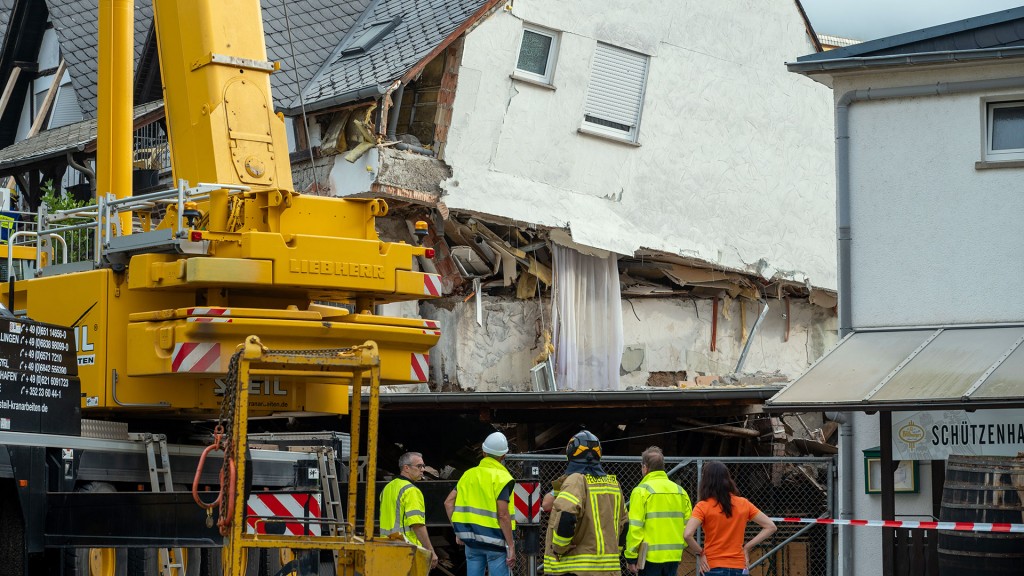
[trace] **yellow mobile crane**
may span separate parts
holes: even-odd
[[[223,574],[245,575],[245,549],[270,546],[330,550],[338,573],[426,574],[428,558],[409,545],[372,540],[377,386],[381,383],[396,384],[426,381],[428,352],[440,335],[435,321],[374,316],[376,304],[439,296],[439,277],[414,270],[414,259],[434,256],[428,247],[379,240],[374,221],[389,210],[382,200],[350,200],[302,195],[293,191],[283,117],[273,111],[269,77],[279,66],[267,60],[259,0],[154,0],[154,11],[175,189],[131,196],[133,1],[100,0],[97,205],[50,214],[40,209],[37,230],[9,239],[8,262],[14,264],[16,244],[34,238],[34,276],[4,286],[1,297],[17,314],[51,325],[70,327],[73,336],[83,415],[93,419],[128,420],[207,419],[230,414],[213,451],[224,453],[219,528],[224,537]],[[347,518],[332,518],[319,537],[271,538],[245,534],[246,416],[284,412],[345,414],[351,410],[353,425]],[[59,481],[23,481],[12,465],[23,512],[26,554],[57,546],[93,547],[86,572],[115,574],[117,540],[88,533],[81,523],[55,536],[54,517],[73,515],[72,505],[55,513],[53,491],[73,492],[81,487],[78,458],[114,449],[82,439],[26,438],[0,433],[0,446],[18,444],[39,448],[38,459],[65,460]],[[359,446],[360,387],[371,389],[364,534],[356,532],[356,471]],[[161,526],[152,537],[143,535],[136,541],[172,547],[206,542],[180,526]],[[69,263],[63,235],[89,233],[91,259]],[[180,576],[190,572],[180,558],[164,554],[161,574]],[[49,507],[43,527],[29,517],[29,501]],[[102,495],[114,514],[134,515],[111,494]],[[155,465],[150,450],[150,475],[171,467]],[[46,371],[54,367],[39,361],[32,367]],[[134,510],[155,506],[137,499]],[[9,331],[22,330],[11,320]]]

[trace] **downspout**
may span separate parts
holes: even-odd
[[[839,337],[843,338],[853,330],[852,311],[849,300],[851,292],[851,248],[852,234],[850,218],[850,166],[849,162],[850,146],[849,114],[850,108],[856,102],[902,98],[933,96],[990,90],[1015,89],[1024,88],[1024,77],[941,83],[924,85],[847,91],[837,100],[835,105],[836,141],[836,184],[839,311]],[[840,423],[840,479],[839,518],[851,520],[853,512],[853,490],[852,473],[855,469],[852,446],[853,434],[853,413],[834,414],[832,419]],[[852,576],[854,567],[851,540],[853,533],[850,526],[839,526],[840,544],[841,576]]]
[[[386,139],[392,142],[397,140],[397,124],[405,88],[405,84],[401,83],[395,92],[392,100],[392,104],[388,110],[388,122],[386,135]]]
[[[94,171],[83,164],[79,164],[74,158],[72,152],[68,151],[66,155],[67,163],[73,168],[85,175],[90,185],[90,190],[91,196],[95,199],[96,186],[95,175]]]

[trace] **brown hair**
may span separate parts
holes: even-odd
[[[664,471],[664,455],[662,449],[656,446],[651,446],[642,453],[642,464],[646,467],[649,472],[656,471]]]
[[[731,495],[740,495],[735,483],[726,465],[718,461],[708,461],[703,468],[698,492],[700,500],[704,501],[713,498],[719,503],[726,517],[731,517],[732,509]]]

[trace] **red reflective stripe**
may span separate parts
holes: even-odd
[[[292,497],[289,495],[283,495],[279,496],[269,495],[258,495],[259,500],[271,510],[274,516],[285,517],[293,517],[293,514],[277,499],[280,498]],[[289,523],[285,524],[287,530],[294,535],[301,535],[305,533],[303,525],[299,523]]]
[[[869,521],[865,520],[850,520],[850,524],[853,525],[867,525]]]
[[[215,363],[219,363],[220,357],[220,345],[218,343],[213,345],[209,351],[194,365],[190,371],[197,372],[204,372],[209,370]]]
[[[196,343],[186,342],[181,344],[180,348],[172,361],[172,371],[177,372],[180,367],[182,362],[198,344]]]

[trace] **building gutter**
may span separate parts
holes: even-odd
[[[1024,89],[1024,77],[1007,78],[954,82],[888,88],[851,90],[839,97],[835,105],[836,159],[836,184],[839,312],[839,335],[841,339],[853,330],[852,313],[850,299],[852,282],[851,273],[851,250],[852,232],[850,218],[850,129],[849,116],[851,105],[860,102],[915,97],[938,96],[990,90]],[[852,446],[853,431],[852,414],[846,413],[840,421],[840,472],[843,482],[840,493],[839,511],[841,520],[852,518],[853,500],[852,472],[855,468]],[[851,526],[840,526],[840,544],[848,548],[840,551],[842,576],[853,576],[853,554],[850,548]],[[1024,55],[1024,48],[998,51],[1012,52],[1016,55]],[[927,54],[900,57],[905,60]],[[792,66],[788,64],[790,71],[800,71]],[[826,64],[830,61],[821,61],[814,64]]]
[[[842,71],[883,67],[946,64],[960,62],[976,62],[980,60],[997,60],[1024,57],[1024,47],[1003,47],[1005,48],[949,51],[923,52],[910,54],[836,58],[832,59],[818,59],[786,63],[788,71],[797,73],[808,74],[842,70]]]
[[[503,405],[586,404],[596,408],[611,404],[627,404],[640,406],[653,402],[705,400],[765,400],[778,392],[781,387],[738,387],[732,388],[698,390],[686,389],[655,391],[632,390],[597,392],[503,392],[393,393],[380,393],[380,403],[382,407],[390,405],[412,405],[427,406],[436,405],[471,404],[498,408]]]

